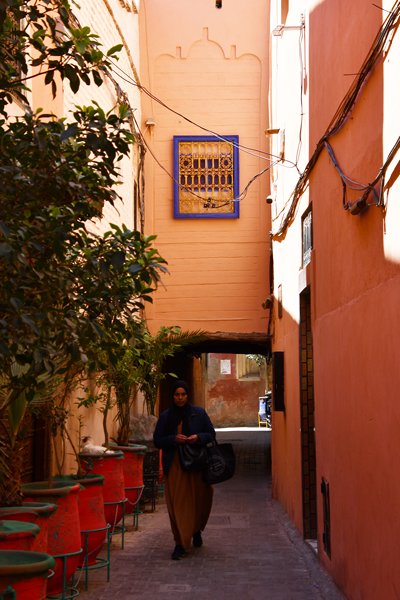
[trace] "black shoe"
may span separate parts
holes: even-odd
[[[171,556],[172,560],[180,560],[186,554],[185,550],[182,545],[177,544],[175,547],[173,552]]]
[[[200,530],[193,535],[193,546],[199,548],[197,547],[201,547],[203,543],[202,536]]]

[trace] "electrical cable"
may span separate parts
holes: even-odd
[[[325,146],[325,142],[331,137],[340,131],[348,119],[351,111],[366,83],[373,69],[381,58],[386,43],[388,43],[387,54],[399,26],[400,2],[397,1],[392,10],[380,28],[355,80],[354,80],[335,113],[327,129],[316,145],[314,152],[299,179],[289,199],[291,205],[278,230],[270,236],[276,241],[283,240],[289,227],[294,220],[298,204],[307,187],[310,176]],[[375,180],[375,185],[384,174],[393,157],[389,158],[397,145],[397,141]],[[370,192],[373,188],[371,183],[369,189],[365,191],[364,195]]]
[[[156,156],[144,136],[135,117],[132,112],[132,116],[141,140],[157,164],[171,179],[179,188],[189,193],[199,199],[203,202],[207,202],[207,198],[204,197],[197,194],[180,183],[161,163]],[[231,204],[233,202],[241,202],[247,195],[248,189],[255,180],[273,167],[278,161],[269,165],[260,172],[255,175],[246,185],[242,192],[236,197],[223,202],[213,199],[213,202],[218,203],[218,208]]]
[[[303,77],[303,68],[304,70],[302,51],[302,43],[304,39],[304,28],[300,29],[299,42],[299,50],[300,72],[300,116],[299,139],[298,146],[297,148],[295,162],[296,168],[298,165],[302,143],[302,133],[304,116],[303,97],[304,92]],[[297,169],[300,175],[300,172],[298,168]]]
[[[214,136],[222,141],[228,142],[241,151],[263,160],[268,160],[272,161],[278,159],[285,163],[289,163],[286,165],[281,165],[287,168],[297,168],[297,165],[293,161],[287,160],[282,161],[281,157],[261,150],[252,148],[244,145],[235,143],[214,131],[196,122],[168,105],[156,96],[141,84],[139,84],[131,78],[129,74],[119,67],[114,61],[110,61],[112,64],[116,75],[126,82],[136,87],[154,101],[159,104],[167,110],[180,117],[189,123],[202,130]]]

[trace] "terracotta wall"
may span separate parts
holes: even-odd
[[[384,209],[372,205],[364,214],[354,215],[343,209],[342,180],[324,148],[311,175],[309,186],[298,206],[295,218],[286,235],[274,243],[275,296],[282,284],[282,318],[275,313],[274,350],[285,350],[285,390],[286,412],[273,415],[273,490],[299,528],[303,529],[302,498],[302,470],[300,444],[299,323],[299,295],[306,287],[310,289],[314,359],[315,432],[317,476],[318,546],[320,559],[349,599],[373,600],[380,598],[395,600],[400,595],[400,577],[396,566],[400,526],[395,515],[400,499],[400,486],[395,475],[400,444],[397,430],[400,417],[397,393],[400,383],[397,343],[400,321],[397,308],[400,289],[398,218],[398,155],[388,167],[383,197]],[[383,10],[359,0],[353,2],[310,2],[305,17],[305,68],[303,74],[303,100],[306,116],[299,167],[302,171],[352,83],[373,43],[382,21],[394,7],[388,2],[383,3]],[[399,35],[396,31],[361,90],[351,112],[338,133],[329,139],[343,173],[354,182],[365,184],[374,180],[398,137],[399,121],[396,103],[399,95],[394,74],[399,70]],[[310,266],[301,268],[301,217],[310,201],[313,212],[313,250]],[[329,483],[331,554],[324,546],[323,502],[320,487],[322,479]],[[286,178],[281,171],[276,174],[277,204],[290,206],[290,192],[279,178]],[[294,62],[289,48],[277,48],[281,75]],[[304,8],[302,3],[291,2],[287,21],[293,25]],[[349,189],[346,202],[353,203],[360,197],[362,190]],[[298,146],[297,142],[287,146],[287,156],[294,160]],[[273,230],[278,231],[280,222],[276,217]],[[288,40],[289,30],[280,41]]]
[[[215,427],[225,427],[246,426],[251,427],[258,426],[258,397],[264,395],[267,383],[265,375],[258,377],[238,377],[237,366],[237,355],[227,354],[208,354],[207,359],[206,402],[206,409]],[[224,367],[228,367],[229,372],[224,372]]]
[[[161,325],[179,325],[186,329],[231,332],[265,332],[267,327],[267,313],[261,306],[268,293],[268,252],[269,212],[265,201],[268,191],[268,176],[260,177],[250,186],[246,197],[240,204],[240,219],[173,219],[172,147],[174,135],[207,135],[205,129],[224,135],[239,135],[239,144],[256,150],[240,151],[240,190],[270,162],[258,151],[266,149],[265,129],[267,125],[267,80],[268,41],[259,23],[268,23],[267,2],[253,0],[251,10],[240,0],[225,1],[221,10],[216,9],[215,2],[147,0],[141,3],[142,61],[142,81],[152,94],[177,112],[171,112],[143,93],[143,133],[156,160],[148,153],[146,159],[146,232],[157,235],[156,245],[169,264],[170,274],[164,277],[153,306],[146,309],[151,329],[156,330]],[[155,122],[153,126],[145,125],[150,118]]]

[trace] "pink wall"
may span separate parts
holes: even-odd
[[[141,7],[141,31],[148,34],[142,38],[142,80],[152,93],[178,112],[199,125],[194,125],[143,95],[143,129],[146,140],[159,161],[169,174],[173,173],[172,142],[174,135],[206,135],[202,127],[222,135],[239,135],[240,144],[257,150],[240,152],[240,190],[269,163],[257,151],[266,149],[264,130],[267,125],[267,78],[268,44],[261,23],[267,27],[268,17],[265,1],[255,0],[251,11],[239,0],[224,3],[221,10],[216,9],[214,2],[199,2],[195,0],[177,0],[171,3],[160,0],[147,0]],[[269,216],[265,199],[268,194],[268,175],[257,179],[250,187],[246,198],[240,202],[240,219],[193,219],[177,220],[173,218],[173,182],[148,153],[146,159],[146,232],[157,235],[156,246],[168,261],[170,274],[163,278],[163,284],[155,296],[154,305],[146,310],[150,326],[154,331],[161,325],[179,325],[186,329],[231,332],[266,332],[268,313],[261,306],[268,294],[268,244]],[[156,124],[150,128],[144,124],[151,117]]]

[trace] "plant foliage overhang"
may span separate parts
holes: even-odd
[[[15,448],[21,433],[20,428],[27,403],[41,393],[51,377],[66,373],[72,365],[98,363],[94,354],[100,348],[111,360],[120,340],[124,338],[126,325],[154,290],[166,263],[153,246],[154,237],[146,237],[123,226],[111,226],[105,234],[95,234],[89,222],[101,218],[104,205],[113,204],[118,197],[116,190],[119,181],[118,162],[130,152],[136,139],[129,125],[130,109],[122,103],[107,113],[98,104],[76,107],[72,120],[30,111],[27,99],[30,81],[35,77],[42,77],[54,96],[60,79],[76,93],[82,83],[101,85],[119,51],[117,46],[104,53],[97,37],[88,27],[79,27],[72,18],[71,5],[67,0],[0,0],[0,365],[0,421],[9,435],[9,440],[0,449],[4,459],[7,445]],[[0,480],[8,486],[7,476],[14,471],[5,458],[0,464]],[[25,108],[24,114],[16,119],[10,117],[15,99]]]

